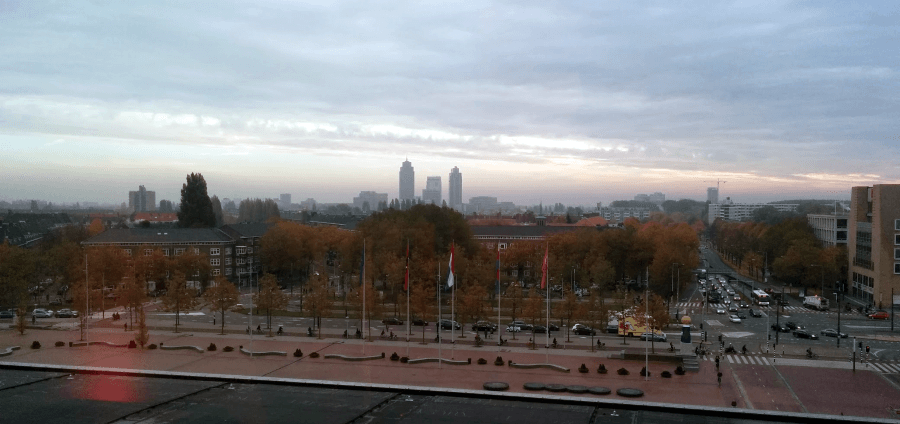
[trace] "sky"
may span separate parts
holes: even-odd
[[[557,203],[590,205],[660,191],[670,199],[706,200],[706,188],[719,184],[722,196],[746,203],[799,198],[848,199],[851,186],[900,183],[900,89],[898,85],[900,4],[895,1],[543,2],[272,1],[109,2],[1,0],[0,19],[0,200],[39,199],[57,202],[127,202],[127,192],[143,184],[160,199],[178,200],[187,173],[203,173],[211,194],[229,198],[293,196],[293,201],[348,202],[363,189],[398,195],[398,169],[407,157],[415,168],[417,195],[430,175],[441,176],[446,200],[451,167],[458,166],[463,175],[463,198],[488,195],[525,205]]]

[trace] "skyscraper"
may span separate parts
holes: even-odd
[[[449,207],[460,212],[462,209],[462,175],[459,171],[458,167],[454,167],[449,174],[449,192],[448,199]]]
[[[156,210],[155,191],[147,191],[143,185],[140,185],[138,191],[129,191],[129,209],[134,212],[147,212]]]
[[[400,201],[409,200],[415,200],[414,177],[414,169],[409,161],[405,159],[399,172],[399,197]]]
[[[709,187],[707,190],[707,199],[709,203],[714,204],[715,204],[719,203],[718,198],[718,188],[714,187]]]
[[[428,176],[426,183],[426,188],[422,192],[422,199],[423,203],[431,203],[440,206],[442,205],[442,193],[441,176]]]

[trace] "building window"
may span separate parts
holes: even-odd
[[[219,266],[220,264],[220,259],[218,258],[211,258],[210,261],[210,265],[213,266]]]
[[[167,247],[166,249],[162,249],[164,256],[166,256],[166,257],[170,256],[170,251]]]
[[[248,257],[247,259],[247,263],[248,265],[253,263],[253,259],[252,257]]]
[[[152,249],[144,249],[144,256],[151,256],[152,254]]]
[[[239,255],[243,255],[245,252],[245,248],[243,247],[238,247],[237,250],[237,254]]]
[[[232,251],[233,250],[229,247],[225,248],[225,254],[227,255],[231,255]]]
[[[895,245],[900,245],[900,234],[895,234]]]
[[[896,231],[900,231],[900,219],[895,219],[895,229]]]
[[[183,248],[176,248],[175,251],[175,256],[181,256],[184,252],[185,249]]]
[[[895,248],[894,251],[894,260],[900,260],[900,248]]]
[[[226,256],[225,259],[225,265],[231,265],[232,263],[232,258],[230,256]]]
[[[894,266],[894,274],[900,274],[900,263],[895,263]]]
[[[245,264],[245,260],[242,258],[238,258],[237,261],[236,260],[238,266],[241,266]]]
[[[232,275],[232,267],[231,269],[230,267],[225,269],[225,275],[229,276]]]
[[[211,248],[210,251],[209,255],[213,256],[218,255],[220,255],[220,248]]]
[[[132,256],[132,250],[130,249],[124,249],[125,254],[128,256]]]
[[[253,252],[253,248],[251,247],[247,247],[247,252],[248,254],[252,254]]]
[[[214,269],[212,269],[212,274],[213,276],[217,276],[220,275],[220,269],[216,268]]]
[[[200,253],[200,249],[198,248],[193,248],[193,252],[195,255],[199,255]]]

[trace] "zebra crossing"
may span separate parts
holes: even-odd
[[[724,364],[725,362],[736,365],[762,365],[767,366],[772,365],[772,355],[754,354],[740,355],[734,354],[720,356],[720,363]],[[858,361],[856,366],[858,370],[872,369],[883,374],[900,374],[900,362],[892,361],[870,361],[869,363]],[[700,359],[703,361],[715,362],[715,354],[706,354]]]
[[[779,308],[787,313],[800,313],[823,314],[832,314],[837,313],[832,311],[819,311],[800,306],[787,306],[785,307]],[[680,302],[675,305],[681,310],[692,309],[699,309],[703,306],[701,302]],[[751,307],[761,311],[775,313],[775,306],[765,306],[761,307],[757,305],[751,305]],[[709,310],[714,310],[720,308],[727,309],[729,305],[722,303],[709,303]]]

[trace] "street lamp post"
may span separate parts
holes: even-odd
[[[836,282],[835,288],[835,292],[834,292],[837,304],[838,313],[837,328],[837,347],[840,348],[841,330],[840,332],[841,326],[841,308],[840,297],[842,293],[839,288],[839,284]]]
[[[675,285],[675,270],[674,272],[675,265],[682,265],[679,263],[672,263],[670,268],[671,274],[671,280],[670,303],[670,309],[672,306],[672,297],[676,294]],[[676,311],[675,313],[677,318],[678,313],[676,305]],[[675,300],[677,304],[677,297]],[[679,273],[680,275],[680,268]]]

